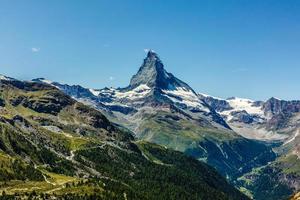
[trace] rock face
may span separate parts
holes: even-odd
[[[264,103],[263,107],[264,111],[267,116],[270,116],[270,118],[267,122],[267,127],[270,129],[278,130],[279,129],[283,129],[289,126],[290,126],[289,122],[295,115],[296,114],[300,113],[300,101],[287,101],[281,100],[274,98],[270,99]],[[294,126],[296,125],[295,123]]]
[[[77,113],[83,120],[84,121],[91,126],[97,128],[102,128],[111,132],[116,130],[114,126],[112,126],[112,125],[107,118],[102,115],[101,113],[91,109],[87,106],[80,104],[76,104],[75,108],[77,112]]]
[[[129,89],[133,89],[141,85],[146,85],[151,88],[156,88],[164,90],[173,89],[177,87],[181,87],[186,89],[187,90],[193,91],[191,87],[190,87],[185,83],[175,77],[170,73],[166,72],[166,71],[162,62],[158,56],[154,51],[150,50],[147,55],[142,65],[138,71],[136,75],[133,76],[130,82]]]
[[[242,111],[235,111],[231,112],[231,114],[233,117],[234,118],[230,121],[235,121],[243,123],[250,124],[254,122],[254,117],[249,114],[244,110]]]
[[[266,114],[278,115],[279,114],[290,114],[300,112],[300,101],[287,101],[281,100],[274,98],[270,98],[270,99],[266,101],[263,105],[263,109]]]
[[[211,106],[214,110],[218,112],[222,112],[227,110],[231,110],[234,109],[230,106],[229,102],[223,99],[213,97],[208,95],[200,94],[199,93],[199,98],[203,99],[207,104]]]

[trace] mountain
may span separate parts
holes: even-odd
[[[162,63],[157,54],[150,50],[145,59],[137,74],[133,76],[128,87],[116,89],[112,88],[105,88],[100,90],[86,89],[78,85],[72,86],[49,81],[41,78],[32,80],[36,82],[42,82],[50,84],[60,89],[69,95],[77,99],[92,101],[99,103],[95,106],[106,107],[111,111],[115,111],[123,114],[134,113],[138,111],[137,108],[149,106],[161,108],[162,107],[173,107],[169,109],[183,110],[182,114],[191,119],[197,120],[201,119],[202,123],[207,126],[217,126],[224,129],[229,129],[229,127],[220,116],[200,99],[190,86],[175,77],[170,73],[166,72]]]
[[[300,190],[300,133],[300,124],[299,120],[300,114],[300,101],[286,101],[275,98],[271,98],[265,102],[261,101],[254,101],[246,99],[236,98],[222,99],[203,94],[199,94],[200,98],[217,111],[226,121],[233,130],[243,136],[251,139],[255,139],[277,144],[273,148],[277,153],[277,159],[264,167],[254,168],[251,172],[244,175],[239,179],[242,186],[247,188],[252,192],[255,199],[286,199],[295,192]]]
[[[233,187],[212,168],[201,162],[186,156],[182,153],[143,141],[136,141],[130,131],[110,121],[99,111],[81,103],[60,91],[50,83],[24,82],[2,76],[0,76],[0,163],[0,187],[1,199],[33,199],[37,198],[44,199],[249,199]],[[77,91],[82,91],[79,86]],[[83,92],[79,94],[88,94]],[[78,93],[73,90],[74,94]]]
[[[141,85],[146,85],[151,88],[154,88],[164,90],[175,90],[179,88],[181,88],[186,91],[188,91],[194,94],[196,94],[195,93],[191,87],[171,74],[166,71],[162,62],[158,56],[154,51],[150,50],[147,54],[147,56],[144,61],[138,72],[132,78],[128,87],[128,89],[133,89],[140,86]]]
[[[276,141],[283,142],[293,138],[299,128],[298,120],[300,112],[300,101],[287,101],[278,99],[273,97],[266,101],[255,101],[247,99],[237,98],[235,97],[227,99],[222,99],[203,94],[199,94],[199,97],[219,113],[234,131],[247,138],[274,142]]]
[[[112,122],[113,126],[133,136],[129,141],[136,140],[135,144],[140,149],[147,149],[142,145],[147,145],[163,150],[165,149],[147,142],[155,143],[164,147],[180,151],[199,160],[203,161],[214,167],[234,185],[249,196],[257,200],[274,199],[287,199],[294,193],[300,190],[300,181],[299,129],[299,116],[300,101],[288,101],[272,98],[266,101],[256,101],[235,97],[224,99],[197,93],[186,83],[180,80],[166,70],[158,55],[153,51],[149,51],[137,73],[132,78],[128,86],[123,88],[88,89],[78,85],[69,85],[51,81],[41,78],[35,79],[30,83],[38,83],[42,85],[47,85],[60,90],[75,100],[92,107],[104,114],[105,118]],[[161,163],[162,156],[158,161],[156,156],[146,154],[141,152],[156,163]],[[3,81],[17,81],[4,76],[0,76]],[[6,105],[6,101],[0,99],[0,106]],[[171,158],[164,154],[164,157]]]
[[[110,120],[132,131],[137,140],[155,143],[176,150],[180,151],[199,160],[204,161],[215,168],[224,176],[234,182],[236,178],[248,172],[253,168],[264,165],[275,159],[275,154],[270,147],[261,142],[252,140],[246,139],[235,132],[215,109],[205,101],[186,83],[180,80],[166,70],[159,56],[153,51],[149,51],[137,73],[132,78],[129,85],[123,88],[88,89],[78,86],[73,86],[46,81],[45,79],[36,79],[35,82],[40,82],[53,85],[82,103],[88,104],[101,111]]]

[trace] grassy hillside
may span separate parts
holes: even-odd
[[[253,168],[265,165],[270,161],[274,160],[276,156],[272,149],[264,144],[259,142],[245,139],[241,137],[232,131],[227,129],[219,129],[201,126],[202,122],[198,122],[194,120],[189,120],[179,116],[178,113],[166,112],[159,111],[152,114],[145,115],[136,131],[139,139],[148,141],[180,151],[199,160],[204,161],[217,169],[221,173],[229,179],[233,181],[238,177],[245,173],[249,172]]]
[[[239,183],[241,187],[245,188],[253,194],[250,195],[259,200],[287,199],[296,192],[300,190],[300,161],[296,155],[288,154],[280,157],[273,162],[263,167],[252,170],[251,172],[239,178]]]

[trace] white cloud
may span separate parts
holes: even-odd
[[[115,77],[111,76],[109,78],[110,82],[111,81],[115,80]]]
[[[40,51],[41,49],[37,47],[32,47],[31,50],[32,52],[36,53]]]

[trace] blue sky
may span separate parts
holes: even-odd
[[[190,85],[197,91],[223,97],[240,96],[260,100],[264,100],[272,96],[284,99],[300,99],[300,1],[284,0],[209,0],[205,1],[195,0],[95,0],[86,1],[82,0],[25,0],[0,0],[0,73],[17,78],[28,80],[33,78],[42,77],[71,84],[80,84],[86,87],[101,88],[105,86],[127,86],[131,77],[138,69],[145,55],[144,49],[149,48],[154,49],[160,56],[164,63],[167,70]]]

